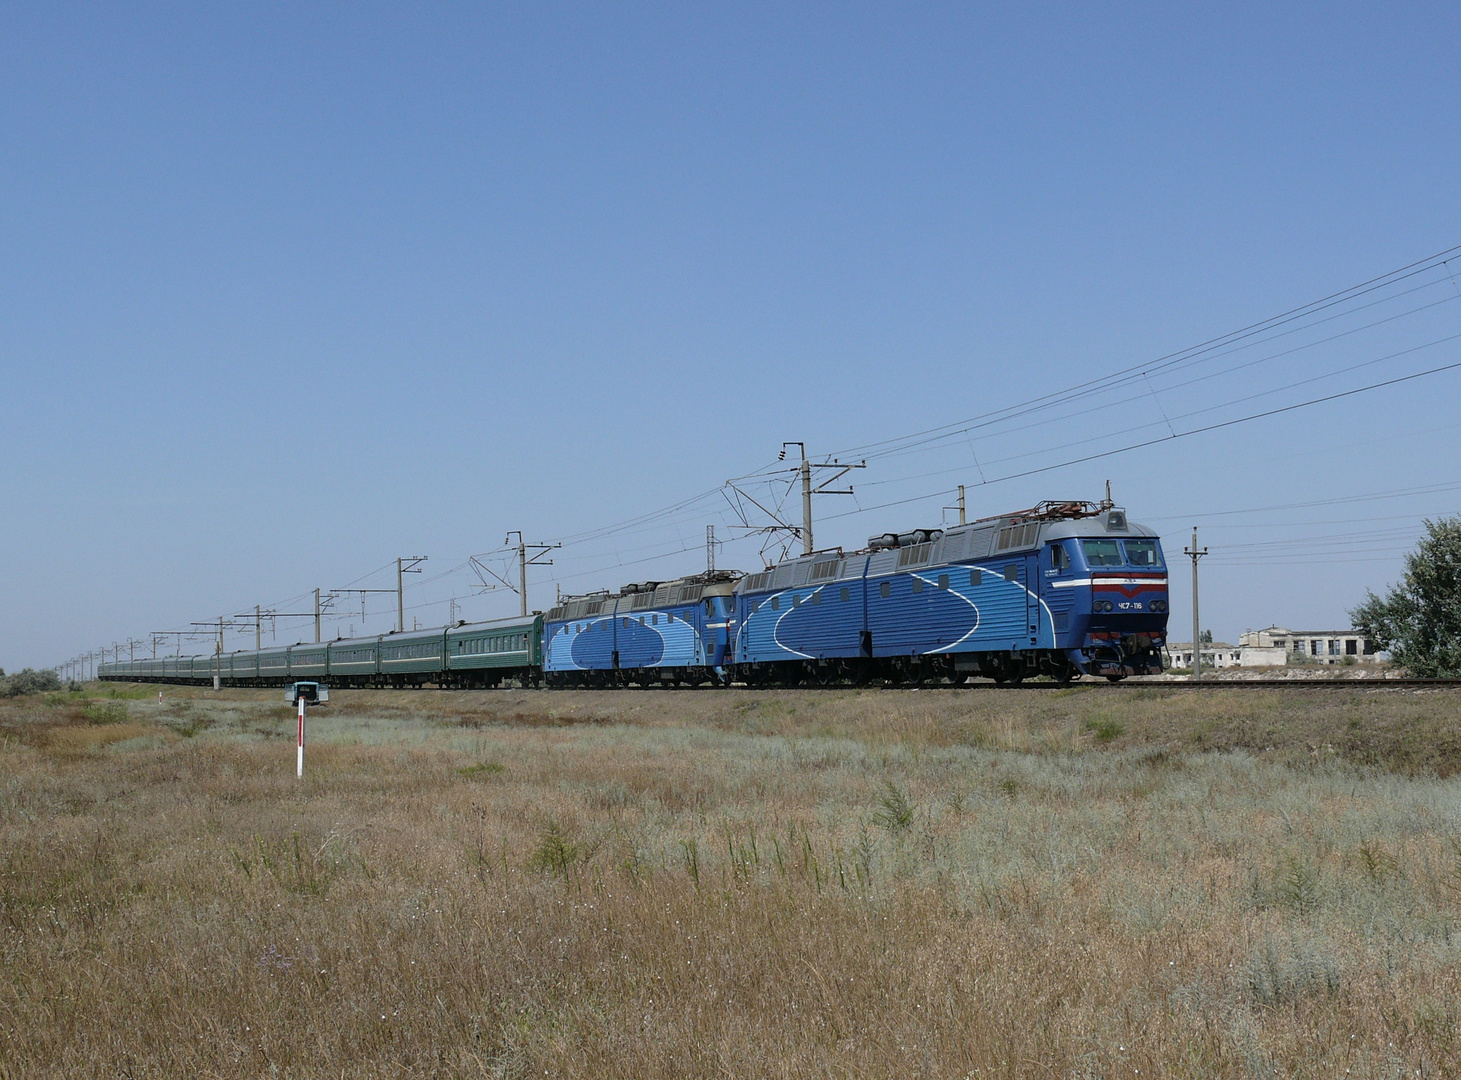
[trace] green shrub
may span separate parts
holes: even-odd
[[[1101,742],[1110,742],[1124,733],[1124,726],[1119,722],[1108,717],[1103,718],[1087,720],[1084,726],[1087,731],[1093,733],[1096,739]]]
[[[113,724],[125,722],[128,718],[128,714],[126,706],[120,702],[110,701],[93,701],[88,703],[83,707],[82,714],[84,719],[88,722],[94,724]]]
[[[57,691],[63,687],[61,681],[54,671],[46,670],[42,671],[26,668],[7,678],[0,668],[0,697],[11,697]]]

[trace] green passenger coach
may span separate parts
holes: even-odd
[[[101,665],[100,678],[121,680],[208,683],[217,675],[222,683],[232,686],[280,686],[299,679],[326,681],[337,687],[457,687],[538,686],[542,659],[543,615],[536,613],[531,616],[421,630],[282,647],[152,661],[139,660]]]
[[[510,682],[523,686],[537,685],[541,664],[543,615],[535,614],[530,616],[459,625],[449,628],[445,633],[446,663],[450,685],[491,687]]]

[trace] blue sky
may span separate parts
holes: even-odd
[[[314,586],[393,586],[395,555],[431,556],[408,590],[408,622],[514,613],[513,594],[480,591],[466,559],[498,549],[508,529],[567,545],[532,578],[531,601],[701,568],[705,524],[735,538],[721,483],[773,465],[782,440],[804,440],[816,457],[980,416],[1174,353],[1459,245],[1457,13],[1451,6],[855,6],[385,6],[345,5],[12,6],[0,13],[0,496],[6,505],[0,666],[48,665],[111,642],[265,605],[295,611]],[[1054,497],[1098,497],[1103,483],[1177,552],[1195,523],[1214,553],[1204,565],[1204,623],[1228,639],[1249,625],[1338,625],[1366,590],[1394,581],[1422,516],[1456,512],[1457,370],[1198,435],[1185,430],[1461,361],[1461,289],[1439,265],[1280,340],[1009,424],[870,460],[851,497],[819,498],[817,544],[858,546],[872,533],[938,524],[956,483],[967,484],[971,514],[996,513]],[[395,602],[376,596],[326,632],[389,628]],[[1062,462],[1133,441],[1133,429],[1182,437],[1078,464]],[[759,569],[760,537],[726,543],[719,564]],[[1186,637],[1185,566],[1172,617]],[[307,633],[297,620],[273,628],[280,641]]]

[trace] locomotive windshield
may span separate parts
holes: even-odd
[[[1150,566],[1154,567],[1160,565],[1160,560],[1157,550],[1156,542],[1152,540],[1126,540],[1125,546],[1128,562],[1135,566]]]
[[[1113,540],[1092,540],[1088,539],[1083,541],[1083,546],[1088,566],[1093,567],[1122,565],[1123,561],[1118,542]]]

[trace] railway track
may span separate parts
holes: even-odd
[[[1398,678],[1394,679],[1265,679],[1231,680],[1206,679],[1198,681],[1171,679],[1146,680],[1138,678],[1130,678],[1114,684],[1098,679],[1075,680],[1064,685],[1049,681],[1034,681],[1012,685],[989,682],[967,683],[960,686],[927,685],[919,689],[953,691],[987,689],[1055,690],[1073,687],[1101,687],[1117,691],[1135,689],[1214,690],[1241,689],[1316,689],[1321,690],[1399,688],[1461,689],[1461,679]],[[888,689],[915,689],[908,685]]]
[[[831,685],[827,686],[803,685],[792,687],[747,687],[736,685],[732,689],[753,691],[878,689],[927,692],[940,691],[953,693],[984,690],[1051,691],[1079,688],[1099,688],[1119,692],[1136,689],[1196,690],[1203,691],[1262,689],[1319,690],[1408,688],[1413,689],[1461,689],[1461,679],[1311,680],[1285,680],[1279,679],[1230,681],[1204,680],[1195,682],[1171,680],[1149,681],[1130,679],[1113,684],[1101,679],[1084,679],[1062,684],[1051,681],[1035,681],[1018,683],[970,682],[960,685],[939,684],[882,686]]]
[[[825,685],[810,683],[782,686],[749,686],[737,684],[727,688],[711,686],[627,686],[598,688],[599,692],[697,691],[712,692],[721,689],[732,689],[743,692],[766,692],[864,689],[957,692],[987,690],[1053,691],[1080,687],[1109,689],[1115,692],[1134,689],[1200,690],[1204,691],[1261,689],[1318,690],[1401,688],[1442,690],[1461,688],[1461,679],[1427,678],[1353,679],[1256,679],[1234,680],[1147,679],[1133,677],[1114,683],[1099,678],[1077,679],[1064,684],[1046,680],[998,683],[990,681],[968,682],[957,685],[930,682],[922,684],[832,683]],[[383,690],[444,689],[428,683],[418,687],[392,687],[361,688]],[[176,685],[206,687],[202,684],[165,682],[149,681],[147,685]],[[521,692],[525,687],[502,686],[477,690],[499,689],[507,692]],[[565,688],[551,692],[588,692],[594,688]],[[132,680],[107,680],[102,682],[128,682]]]

